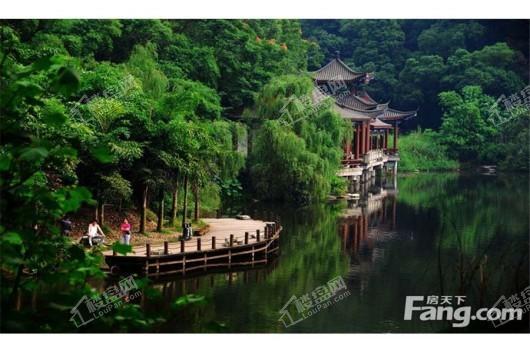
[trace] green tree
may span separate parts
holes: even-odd
[[[249,164],[253,185],[260,197],[266,199],[279,199],[295,203],[305,203],[323,198],[331,192],[338,192],[342,184],[338,181],[336,175],[342,155],[342,142],[350,129],[342,118],[331,110],[331,101],[326,101],[314,106],[311,100],[313,85],[309,78],[296,76],[277,77],[264,87],[256,99],[256,104],[252,111],[246,112],[250,116],[254,116],[265,120],[253,141]]]
[[[458,49],[464,49],[471,50],[478,49],[483,40],[485,29],[481,24],[476,21],[437,21],[431,26],[423,31],[418,35],[417,40],[419,50],[427,54],[435,54],[446,58],[454,53]]]
[[[462,161],[487,161],[485,152],[489,150],[488,146],[493,145],[496,141],[498,130],[489,117],[492,113],[491,108],[495,109],[495,100],[492,98],[483,94],[482,89],[478,86],[466,86],[459,92],[452,91],[439,93],[440,101],[443,111],[443,120],[440,132],[444,143],[448,147],[450,152]]]

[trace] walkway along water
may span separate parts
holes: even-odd
[[[278,223],[252,220],[227,219],[204,219],[210,226],[210,231],[204,236],[196,237],[189,241],[170,242],[166,240],[163,245],[155,247],[146,242],[145,247],[133,247],[133,254],[121,255],[111,251],[104,252],[105,261],[114,275],[123,272],[143,273],[148,276],[154,276],[172,274],[180,274],[184,275],[191,272],[204,271],[211,269],[231,269],[235,267],[253,267],[259,264],[267,264],[270,259],[278,254],[279,248],[279,239],[282,228]]]

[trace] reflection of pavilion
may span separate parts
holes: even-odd
[[[357,199],[348,201],[348,207],[344,212],[339,229],[342,247],[351,257],[349,277],[355,280],[359,280],[361,293],[366,285],[368,277],[364,275],[372,272],[375,265],[383,259],[385,249],[383,245],[386,241],[396,237],[396,205],[397,183],[396,178],[394,177],[389,180],[380,179],[371,183],[361,184],[360,189],[354,190],[361,196]]]

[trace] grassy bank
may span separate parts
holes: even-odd
[[[400,163],[399,170],[406,171],[442,171],[455,170],[459,168],[458,161],[450,159],[447,154],[445,147],[441,145],[438,141],[436,133],[430,130],[420,131],[419,130],[399,137]]]

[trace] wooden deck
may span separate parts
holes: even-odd
[[[252,266],[269,262],[269,257],[275,255],[279,249],[279,239],[281,228],[277,223],[254,220],[227,219],[204,219],[210,226],[209,232],[203,236],[195,237],[187,241],[182,240],[171,242],[167,241],[160,245],[152,245],[147,242],[144,246],[137,246],[133,248],[133,252],[127,255],[117,254],[110,251],[104,252],[106,262],[113,273],[126,272],[142,272],[148,275],[168,274],[175,273],[185,274],[192,271],[203,270],[210,268],[230,268],[236,266]]]

